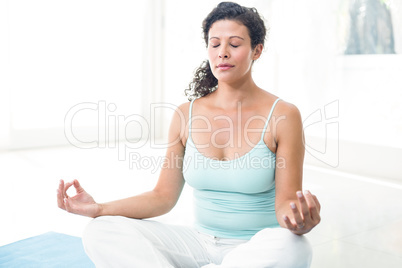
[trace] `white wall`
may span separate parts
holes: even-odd
[[[206,57],[202,34],[201,21],[220,1],[155,0],[151,1],[63,1],[43,0],[35,1],[0,1],[0,148],[15,148],[68,143],[64,131],[65,116],[74,105],[87,102],[97,105],[98,109],[85,111],[75,118],[75,133],[82,139],[89,141],[102,137],[106,139],[120,139],[117,131],[124,132],[127,125],[129,133],[138,132],[136,137],[144,137],[141,125],[133,119],[122,122],[123,126],[116,126],[119,116],[139,115],[149,120],[152,103],[168,103],[167,108],[157,110],[151,131],[165,139],[174,106],[187,101],[183,92],[192,78],[193,72]],[[402,159],[402,112],[400,102],[402,91],[402,82],[399,74],[402,66],[402,55],[343,56],[340,51],[346,24],[345,1],[245,0],[239,4],[256,7],[270,25],[270,33],[264,54],[254,67],[254,79],[263,88],[298,106],[305,121],[306,145],[306,163],[321,165],[331,168],[400,179],[402,174],[394,159]],[[391,4],[396,33],[395,43],[399,54],[402,40],[399,25],[402,0],[392,0]],[[382,155],[380,166],[367,161],[368,147],[374,156]],[[105,114],[99,118],[101,100],[106,106]]]
[[[0,67],[8,79],[1,84],[0,100],[8,102],[7,113],[2,113],[1,121],[3,148],[23,148],[35,146],[45,146],[69,143],[64,134],[65,118],[71,109],[77,105],[87,103],[91,106],[97,105],[96,109],[87,109],[79,111],[73,119],[72,126],[77,139],[88,142],[102,138],[104,126],[109,127],[106,119],[109,115],[115,118],[135,114],[142,114],[142,102],[143,92],[151,91],[148,81],[144,81],[144,55],[153,55],[144,40],[150,42],[149,35],[152,31],[146,31],[148,19],[155,1],[99,1],[89,0],[79,1],[41,0],[35,1],[20,0],[16,1],[1,1],[1,56]],[[100,117],[100,102],[113,105],[113,111],[107,110],[107,116]],[[139,127],[133,123],[129,127],[133,131]],[[118,127],[110,126],[110,132],[116,132]]]

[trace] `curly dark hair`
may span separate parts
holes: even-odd
[[[206,45],[208,48],[208,34],[211,27],[216,21],[223,20],[231,20],[239,22],[247,27],[251,41],[251,46],[253,50],[258,44],[264,45],[265,39],[267,32],[263,19],[255,8],[248,8],[232,2],[221,2],[218,6],[213,9],[204,20],[202,24],[203,34]],[[189,85],[189,88],[184,90],[185,94],[188,98],[189,101],[201,97],[205,96],[214,91],[217,87],[218,81],[211,71],[210,65],[208,60],[205,60],[196,70],[192,81]]]

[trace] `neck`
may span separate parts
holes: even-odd
[[[239,101],[243,107],[245,106],[252,105],[253,98],[260,89],[254,82],[252,79],[246,81],[231,83],[223,83],[218,82],[218,86],[217,91],[213,92],[215,96],[214,100],[214,105],[221,108],[225,110],[232,110],[238,108]]]

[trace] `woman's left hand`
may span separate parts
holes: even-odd
[[[316,196],[307,191],[303,194],[300,190],[296,193],[299,204],[300,210],[293,201],[289,204],[292,212],[290,216],[286,215],[282,216],[287,228],[294,233],[300,235],[307,233],[313,229],[321,220],[320,215],[320,211],[321,207],[319,202]]]

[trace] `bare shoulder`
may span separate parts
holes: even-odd
[[[277,103],[277,106],[273,114],[273,118],[276,123],[277,135],[277,139],[279,143],[280,137],[287,137],[296,135],[297,136],[302,136],[303,129],[302,124],[302,120],[300,111],[297,106],[291,103],[282,100]]]
[[[266,109],[266,103],[271,103],[272,105],[276,102],[275,101],[279,100],[277,103],[273,112],[273,117],[279,118],[280,117],[285,117],[289,119],[296,119],[296,120],[301,118],[299,109],[293,104],[284,100],[277,96],[269,92],[262,90],[261,89],[262,94],[261,94],[258,102],[262,104],[263,109]]]
[[[181,104],[178,107],[177,105],[177,110],[178,108],[181,112],[185,113],[186,112],[187,114],[190,106],[191,101],[190,103],[190,101],[186,102],[185,102]]]
[[[169,130],[170,141],[175,140],[180,140],[182,145],[184,146],[186,141],[187,133],[186,127],[188,124],[189,116],[189,112],[190,102],[186,102],[177,106],[171,120],[171,122]]]
[[[190,102],[186,102],[181,104],[176,107],[175,114],[173,118],[177,117],[178,118],[181,120],[185,120],[185,122],[184,123],[188,121],[188,116],[189,112]]]
[[[184,126],[188,124],[189,117],[189,113],[190,107],[191,102],[187,102],[183,103],[178,106],[177,107],[176,112],[175,114],[180,117],[180,121],[183,126],[184,124]]]
[[[281,116],[291,121],[301,121],[301,114],[297,106],[289,102],[287,102],[281,99],[277,104],[273,115],[277,117]]]

